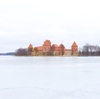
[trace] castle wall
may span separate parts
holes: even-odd
[[[64,57],[65,56],[72,56],[72,51],[65,51]]]

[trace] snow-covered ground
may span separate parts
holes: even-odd
[[[4,56],[0,56],[0,99],[100,99],[100,57],[19,57],[7,56],[9,57]]]

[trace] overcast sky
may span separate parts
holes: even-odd
[[[28,46],[32,42],[33,46],[37,46],[42,45],[44,40],[46,39],[50,39],[52,43],[57,43],[58,45],[62,43],[67,47],[65,48],[70,48],[70,47],[74,41],[81,47],[85,44],[87,43],[100,45],[100,0],[0,0],[0,52],[4,52],[15,51],[16,49],[21,47],[24,48]]]

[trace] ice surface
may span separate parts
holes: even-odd
[[[9,57],[4,56],[0,56],[0,99],[100,99],[100,57],[21,57],[7,56]]]

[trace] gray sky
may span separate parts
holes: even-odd
[[[75,40],[79,46],[80,47],[87,43],[100,45],[100,40],[99,42],[100,36],[100,0],[0,0],[0,52],[2,52],[15,51],[16,49],[21,47],[23,48],[27,47],[32,42],[33,46],[37,46],[42,45],[44,40],[46,39],[50,39],[52,43],[57,43],[58,45],[62,43],[67,47],[65,48],[70,48],[71,45]]]

